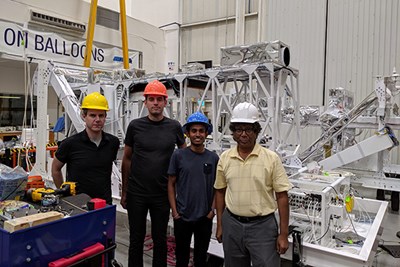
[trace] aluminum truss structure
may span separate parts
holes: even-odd
[[[183,125],[187,117],[192,111],[200,111],[205,100],[211,100],[211,122],[214,127],[211,143],[207,147],[218,152],[222,151],[230,135],[228,122],[234,107],[239,103],[245,101],[252,103],[258,108],[261,118],[262,131],[259,137],[264,138],[264,142],[269,148],[278,152],[284,160],[288,160],[298,153],[300,145],[299,93],[298,71],[277,62],[254,62],[254,63],[226,66],[164,76],[151,77],[162,81],[173,80],[179,84],[179,96],[176,100],[177,104],[177,111],[170,110],[167,115],[175,113],[176,117]],[[196,110],[191,110],[190,103],[193,103],[189,93],[191,80],[204,84],[204,89],[197,103]],[[147,83],[150,79],[139,78],[132,80],[131,86],[143,83]],[[143,114],[143,108],[139,114]]]
[[[80,132],[84,128],[82,119],[80,117],[80,102],[86,94],[95,91],[102,91],[109,101],[110,109],[106,130],[111,133],[120,137],[121,143],[125,136],[125,130],[132,119],[143,116],[145,111],[142,101],[142,97],[135,99],[130,92],[130,88],[138,84],[143,84],[155,79],[164,80],[174,80],[179,83],[179,98],[172,98],[168,109],[166,109],[166,115],[172,117],[174,113],[176,118],[183,124],[190,112],[188,103],[192,101],[188,96],[189,87],[187,83],[191,80],[203,82],[205,87],[198,103],[203,103],[211,94],[211,121],[214,126],[222,125],[219,131],[215,130],[212,136],[214,147],[219,149],[225,137],[230,135],[227,123],[221,122],[221,117],[227,116],[225,121],[229,121],[232,110],[239,103],[245,101],[251,102],[259,109],[261,116],[262,131],[260,136],[268,136],[267,140],[269,148],[278,152],[285,158],[298,152],[300,141],[299,94],[298,70],[276,63],[254,63],[208,69],[192,72],[154,76],[147,78],[132,78],[117,72],[94,72],[89,69],[66,66],[58,66],[47,63],[46,71],[50,73],[49,82],[54,89],[62,103],[70,121],[67,135],[75,130]],[[294,149],[288,149],[289,144],[293,144]],[[201,110],[201,104],[197,106],[197,110]],[[177,111],[172,109],[177,105]],[[293,152],[288,154],[288,150]]]
[[[219,131],[214,131],[212,137],[215,150],[222,150],[222,145],[225,137],[230,135],[228,122],[224,125],[221,119],[226,113],[226,121],[230,121],[230,115],[234,107],[239,103],[245,101],[252,103],[258,108],[261,116],[262,131],[260,136],[268,136],[268,144],[269,148],[276,151],[284,158],[296,154],[299,147],[300,141],[299,98],[298,70],[275,63],[252,63],[246,64],[208,69],[202,71],[191,73],[183,73],[177,74],[173,77],[179,82],[180,90],[180,111],[187,111],[188,108],[186,98],[188,91],[188,80],[198,80],[206,83],[201,99],[198,102],[197,110],[200,110],[201,104],[205,99],[208,92],[211,92],[211,101],[212,109],[211,121],[214,126],[222,125]],[[284,117],[288,117],[286,113],[290,110],[291,120],[284,126]],[[179,118],[182,123],[188,114],[181,112]],[[294,144],[295,149],[290,150],[288,144]]]
[[[399,165],[390,164],[390,155],[389,151],[394,147],[398,146],[398,141],[392,130],[400,130],[400,119],[396,97],[400,92],[400,76],[395,69],[390,76],[382,77],[376,77],[374,91],[370,93],[367,97],[341,117],[334,121],[330,127],[325,130],[317,140],[299,154],[299,159],[302,165],[321,166],[327,170],[339,168],[345,168],[358,175],[352,178],[352,183],[362,184],[363,187],[367,187],[400,192],[400,183],[398,178],[390,178],[400,174],[400,170]],[[331,148],[329,143],[335,140],[343,134],[348,129],[372,129],[376,130],[369,139],[359,140],[350,146],[341,146],[336,153],[324,159],[321,152]],[[306,171],[308,167],[304,167],[298,171]],[[367,158],[374,154],[378,156],[375,158]],[[318,164],[312,164],[312,161],[317,161]],[[362,159],[366,161],[355,162]],[[328,143],[327,147],[323,146]],[[321,123],[321,118],[318,123]]]

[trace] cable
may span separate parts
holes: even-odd
[[[347,214],[353,228],[354,232],[358,235],[359,235],[356,230],[354,226],[353,221],[350,216],[350,215],[347,211],[347,209],[344,210],[346,210],[346,214]]]
[[[330,227],[330,223],[332,218],[332,214],[329,219],[328,225],[326,230],[324,234],[320,237],[317,239],[313,241],[317,242],[320,241],[328,232]]]
[[[324,189],[328,187],[332,188],[335,192],[338,197],[339,197],[339,195],[337,191],[333,186],[329,185],[328,186],[324,188]]]

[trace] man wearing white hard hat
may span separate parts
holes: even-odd
[[[216,237],[218,241],[223,243],[225,267],[243,267],[280,266],[280,254],[284,254],[288,248],[288,231],[289,209],[287,192],[291,186],[282,164],[277,154],[256,143],[261,127],[258,121],[259,116],[257,108],[253,104],[245,102],[239,104],[234,108],[230,123],[230,129],[237,146],[226,151],[221,155],[218,165],[215,185],[216,193],[217,225]],[[277,208],[279,212],[279,228],[274,213]]]

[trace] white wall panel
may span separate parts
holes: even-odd
[[[326,22],[325,18],[326,10],[326,1],[314,0],[295,1],[285,0],[269,0],[269,4],[267,8],[268,16],[267,34],[264,41],[281,40],[290,46],[291,56],[291,61],[290,65],[299,70],[299,78],[300,100],[300,105],[322,105],[323,101],[325,37],[325,28]],[[302,150],[312,143],[322,133],[318,127],[310,127],[301,131]]]
[[[222,18],[236,15],[235,14],[235,0],[217,0],[219,1],[211,0],[182,0],[182,20],[183,24],[186,24],[196,22],[207,21],[212,20],[218,18]]]
[[[120,11],[119,1],[102,0],[98,0],[98,6],[100,6],[113,10],[117,12],[121,12]],[[135,0],[125,0],[126,14],[127,16],[131,16],[132,18],[132,2]],[[91,3],[91,0],[83,0],[86,2]]]
[[[235,18],[236,1],[228,0],[215,1],[215,0],[186,0],[182,2],[182,22],[182,49],[182,65],[189,61],[213,59],[213,64],[218,65],[220,60],[220,47],[234,45],[235,41]],[[256,42],[257,38],[257,15],[245,16],[245,43],[247,44]],[[258,0],[251,0],[250,2],[246,1],[246,13],[255,11],[258,7]]]
[[[257,43],[257,33],[256,28],[257,30],[258,17],[256,16],[249,16],[245,18],[245,37],[244,35],[245,43],[248,44],[253,43]]]
[[[269,16],[267,34],[268,40],[281,40],[290,46],[291,56],[291,66],[298,69],[300,73],[300,100],[301,104],[314,105],[321,105],[323,97],[324,46],[325,32],[325,1],[313,0],[296,1],[284,0],[277,1],[270,0],[268,10]]]
[[[234,41],[234,36],[233,32],[235,27],[233,21],[227,21],[214,24],[213,27],[209,27],[202,25],[189,28],[191,29],[182,28],[182,64],[186,64],[186,62],[200,60],[212,60],[214,65],[219,65],[220,61],[220,47],[231,45]]]
[[[327,88],[341,86],[355,93],[356,103],[365,98],[373,89],[375,76],[382,75],[386,76],[391,74],[393,67],[400,67],[400,49],[399,45],[400,23],[399,15],[400,11],[399,1],[395,0],[381,1],[374,0],[356,1],[337,0],[329,2],[328,40],[327,61]]]
[[[180,11],[179,6],[179,0],[170,0],[166,1],[164,0],[153,0],[149,1],[137,0],[131,0],[127,2],[133,2],[130,6],[130,10],[127,9],[127,14],[131,13],[133,18],[149,23],[158,27],[170,23],[175,22],[179,22],[179,15]],[[119,1],[113,0],[114,4],[118,6]],[[109,2],[111,0],[106,0]]]
[[[215,0],[186,0],[182,2],[182,41],[181,64],[186,64],[187,62],[199,60],[212,60],[214,65],[218,65],[220,56],[219,48],[223,46],[230,45],[234,42],[234,31],[235,29],[234,20],[228,19],[235,15],[235,1],[229,0],[213,1]]]

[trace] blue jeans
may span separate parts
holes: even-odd
[[[151,233],[154,245],[153,250],[153,260],[152,267],[167,267],[167,231],[170,208],[167,196],[159,197],[144,197],[128,194],[127,197],[127,209],[129,222],[130,236],[129,254],[128,267],[143,267],[143,252],[144,240],[146,233],[147,213],[150,212],[151,224]]]
[[[197,221],[191,222],[185,221],[181,218],[174,221],[174,231],[176,246],[175,255],[176,253],[176,267],[187,267],[189,263],[191,238],[194,233],[194,266],[199,267],[206,266],[207,256],[207,251],[208,249],[212,231],[212,220],[206,217],[202,217]]]

